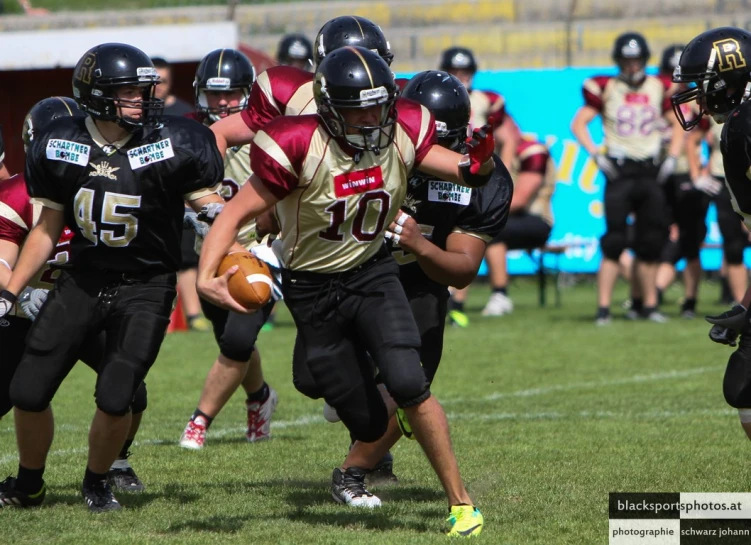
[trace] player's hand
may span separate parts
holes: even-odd
[[[392,240],[394,244],[399,246],[403,249],[410,252],[416,253],[419,248],[426,240],[422,234],[416,221],[408,214],[399,209],[397,216],[390,224],[384,234],[385,237]]]
[[[484,125],[483,127],[473,130],[472,136],[467,138],[466,142],[470,164],[470,170],[471,174],[477,175],[480,171],[482,167],[487,161],[492,159],[492,155],[495,149],[495,145],[491,125]]]
[[[47,289],[36,288],[27,287],[21,294],[18,301],[21,309],[28,318],[33,321],[35,320],[42,306],[46,300],[49,292]]]
[[[696,189],[703,192],[708,195],[713,197],[718,195],[723,190],[723,183],[716,179],[710,175],[703,175],[693,180],[693,184]]]
[[[618,177],[618,171],[615,164],[606,156],[603,154],[599,153],[592,156],[593,161],[595,162],[599,170],[609,179],[614,179]]]
[[[747,323],[746,310],[742,305],[736,305],[735,307],[717,316],[705,316],[706,321],[713,325],[709,334],[711,340],[718,343],[735,346],[738,334],[742,332]]]
[[[224,203],[213,202],[203,206],[198,214],[197,213],[198,220],[211,224],[221,212],[224,207]]]
[[[669,156],[665,158],[660,166],[656,179],[659,185],[665,184],[670,177],[675,171],[677,164],[677,158],[673,156]]]
[[[186,209],[183,220],[183,226],[193,229],[197,236],[201,238],[205,238],[209,231],[210,227],[206,222],[198,220],[198,215],[195,211]]]
[[[12,309],[17,299],[15,295],[5,289],[0,292],[0,318],[6,316]]]
[[[242,314],[249,314],[255,311],[245,308],[232,298],[229,292],[228,286],[229,278],[239,270],[239,266],[235,265],[226,270],[224,274],[208,279],[198,279],[196,285],[197,290],[200,296],[217,306]]]

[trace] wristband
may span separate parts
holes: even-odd
[[[4,289],[5,290],[0,291],[0,298],[3,298],[10,302],[10,303],[15,304],[17,300],[17,296],[13,294],[13,293],[9,291]]]
[[[494,171],[492,168],[486,175],[478,174],[473,174],[471,173],[469,164],[460,164],[460,169],[463,181],[466,186],[473,188],[481,187],[487,184],[491,177]]]

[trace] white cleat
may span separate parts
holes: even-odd
[[[194,419],[189,421],[179,441],[179,445],[183,448],[194,450],[199,450],[203,448],[205,442],[207,429],[206,425],[206,421],[202,416],[198,416]]]
[[[496,293],[492,293],[482,312],[482,316],[500,316],[512,313],[514,308],[512,300],[505,294],[498,292]]]
[[[246,438],[248,442],[256,442],[270,439],[271,435],[271,418],[278,403],[278,396],[276,392],[273,388],[269,387],[269,396],[265,402],[250,402],[246,401],[247,417],[247,423]]]

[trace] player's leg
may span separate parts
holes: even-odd
[[[465,305],[469,292],[471,284],[463,288],[452,288],[451,295],[449,302],[449,309],[448,314],[451,325],[459,327],[467,327],[469,324],[469,318],[465,311]]]
[[[610,323],[610,309],[612,298],[612,294],[618,275],[620,257],[626,246],[627,236],[627,219],[631,210],[630,204],[633,181],[625,178],[618,178],[613,180],[607,179],[604,195],[604,211],[606,223],[606,231],[600,241],[600,247],[603,255],[597,275],[598,293],[598,309],[596,321],[597,325],[604,325]]]
[[[501,316],[513,312],[513,301],[508,297],[507,246],[508,232],[505,228],[487,247],[485,257],[488,269],[488,275],[491,289],[491,293],[482,312],[482,316]],[[512,215],[505,226],[513,231],[515,222]]]
[[[25,348],[25,339],[32,322],[28,318],[11,315],[4,317],[6,325],[0,326],[0,362],[0,420],[13,408],[10,398],[10,383],[23,355]]]
[[[676,211],[676,219],[679,225],[680,237],[679,236],[680,255],[686,258],[686,266],[683,273],[684,288],[685,298],[681,308],[681,316],[688,319],[695,317],[697,299],[702,270],[700,259],[700,248],[707,234],[706,217],[709,200],[706,195],[694,189],[690,179],[684,179],[679,182],[679,190]],[[682,186],[687,188],[681,191]]]
[[[740,219],[733,210],[728,189],[723,184],[723,191],[714,199],[717,211],[717,220],[723,240],[724,257],[727,265],[727,279],[733,299],[737,302],[741,301],[746,290],[748,273],[743,261],[743,252],[748,239]]]
[[[201,315],[202,306],[196,288],[198,256],[195,250],[196,235],[193,227],[185,227],[183,231],[181,242],[181,263],[177,283],[178,290],[186,320],[190,329],[198,331],[208,331],[210,327],[209,321]]]

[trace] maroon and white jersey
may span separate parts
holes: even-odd
[[[313,82],[314,74],[291,66],[274,66],[260,74],[252,88],[247,107],[241,113],[242,118],[248,127],[256,133],[272,120],[283,115],[293,116],[317,113],[317,108],[313,94]]]
[[[723,125],[719,124],[710,116],[705,116],[702,120],[700,127],[709,133],[709,142],[711,150],[709,161],[709,171],[712,176],[723,178],[725,177],[725,171],[723,162],[723,158],[720,145]]]
[[[551,200],[555,187],[555,166],[548,149],[543,143],[530,139],[522,138],[519,143],[515,157],[510,169],[513,182],[517,181],[519,174],[528,172],[540,174],[543,178],[543,184],[533,197],[526,211],[531,214],[538,216],[551,226],[553,225],[553,216],[551,204]]]
[[[38,204],[31,204],[23,175],[18,174],[0,183],[0,239],[10,242],[21,248],[30,231],[38,220],[42,206]],[[47,263],[27,285],[33,288],[51,289],[60,273],[59,267],[66,264],[70,256],[70,241],[73,236],[73,231],[65,227],[56,247]],[[14,305],[14,309],[10,314],[22,317],[26,317],[18,305]]]
[[[398,119],[394,127],[394,142],[376,155],[370,152],[362,153],[359,163],[354,162],[351,148],[330,136],[318,115],[277,118],[256,134],[250,153],[252,170],[278,199],[276,212],[281,228],[283,263],[288,269],[324,273],[344,272],[358,266],[374,256],[383,244],[383,231],[395,217],[405,196],[408,174],[420,163],[436,141],[434,118],[426,108],[410,100],[397,99]]]
[[[661,158],[667,157],[672,143],[673,133],[673,127],[666,117],[672,118],[671,121],[676,120],[672,110],[661,118],[660,124],[662,147],[662,153]],[[676,166],[673,175],[684,175],[689,174],[690,170],[685,148],[685,140],[683,145],[681,151],[677,158]],[[695,114],[692,104],[685,103],[680,105],[684,117],[688,120],[693,118]]]
[[[494,130],[504,122],[506,116],[505,103],[504,97],[494,92],[472,89],[469,93],[471,107],[470,124],[470,131],[476,128],[482,127],[486,124],[490,124]]]
[[[584,80],[583,91],[585,103],[602,115],[606,152],[609,157],[637,160],[659,158],[661,151],[661,119],[664,113],[672,109],[668,92],[671,82],[667,79],[648,75],[638,87],[633,87],[617,77],[609,76],[598,76]]]

